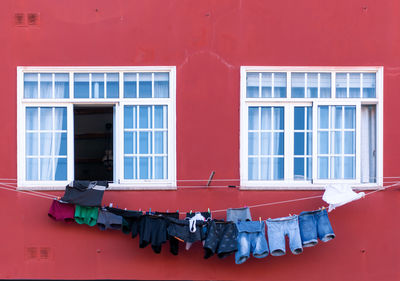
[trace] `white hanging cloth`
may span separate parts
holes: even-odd
[[[338,207],[348,203],[352,201],[357,200],[365,196],[365,192],[361,192],[357,193],[353,191],[350,185],[346,184],[330,184],[326,186],[322,199],[329,204],[329,206],[328,213],[337,207]]]

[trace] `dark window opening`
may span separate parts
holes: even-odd
[[[113,181],[113,106],[95,107],[90,107],[74,106],[74,143],[75,161],[74,165],[75,173],[75,180],[104,180]]]

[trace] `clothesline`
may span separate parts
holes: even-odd
[[[31,191],[19,190],[10,185],[6,184],[0,182],[0,189],[23,193],[29,195],[47,199],[54,200],[56,196],[45,193],[36,191]],[[318,198],[322,198],[322,195],[316,195],[318,196],[313,196],[293,199],[274,202],[263,203],[259,204],[251,205],[247,205],[248,208],[255,208],[259,207],[275,205],[288,203],[307,200],[312,199]],[[385,190],[391,187],[398,186],[400,185],[400,181],[393,184],[385,186],[381,186],[379,189],[366,193],[365,196],[368,196],[373,194],[377,192]],[[221,209],[219,210],[211,210],[211,213],[227,212],[227,209]]]
[[[206,179],[176,179],[177,182],[206,182],[210,179],[208,178]],[[386,176],[384,177],[369,177],[368,179],[372,180],[373,179],[400,179],[400,176]],[[240,178],[228,179],[221,179],[213,178],[212,181],[215,182],[238,181],[237,182],[241,181],[240,180]],[[0,178],[0,181],[11,181],[15,182],[18,180],[15,178]],[[109,183],[113,183],[113,181],[109,181]]]

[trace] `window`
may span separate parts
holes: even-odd
[[[325,183],[344,182],[360,187],[373,187],[382,183],[383,162],[382,127],[383,93],[383,68],[282,67],[241,67],[241,145],[240,149],[241,169],[241,186],[248,189],[273,188],[321,188]]]
[[[75,179],[107,179],[113,182],[110,186],[114,188],[126,189],[145,188],[167,189],[176,187],[175,116],[175,67],[18,67],[18,188],[62,188],[69,182]]]

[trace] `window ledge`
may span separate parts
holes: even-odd
[[[325,186],[329,184],[303,184],[279,183],[275,184],[267,183],[264,185],[257,185],[259,186],[249,184],[245,184],[241,185],[240,190],[303,190],[307,191],[314,190],[325,190]],[[358,190],[362,191],[363,190],[376,190],[381,188],[381,185],[374,183],[371,183],[367,184],[350,184],[350,185],[353,189],[358,191]],[[341,183],[337,183],[335,184],[339,184]]]

